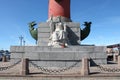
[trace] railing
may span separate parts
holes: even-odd
[[[33,61],[35,60],[30,60],[25,58],[26,59],[12,59],[14,60],[9,62],[8,61],[9,65],[4,65],[0,66],[0,72],[11,69],[11,68],[15,68],[15,66],[19,64],[20,65],[19,68],[20,66],[19,70],[20,68],[19,72],[20,70],[20,75],[26,75],[30,73],[29,71],[31,68],[29,67],[30,65],[35,68],[39,70],[41,70],[39,71],[45,74],[59,74],[66,71],[67,74],[67,70],[69,73],[73,68],[73,71],[74,71],[73,67],[74,68],[76,69],[76,68],[80,70],[78,70],[80,74],[80,75],[84,76],[88,76],[90,74],[90,70],[88,70],[92,67],[89,66],[90,61],[89,63],[90,60],[88,58],[84,58],[81,60],[73,60],[71,65],[67,66],[54,68],[55,67],[49,67],[49,65],[46,67],[45,68],[43,64],[38,64]],[[115,65],[117,66],[113,66],[112,64],[112,67],[106,64],[107,65],[97,65],[96,68],[99,69],[100,72],[116,73],[120,73],[120,55],[118,58],[118,64]],[[53,62],[55,61],[56,63],[60,60],[56,61],[57,60],[46,60],[44,61],[49,61]],[[41,60],[36,60],[37,61],[42,62]],[[67,62],[67,61],[62,60],[64,61],[61,62]],[[72,62],[70,61],[68,59],[68,63],[69,62]],[[4,63],[6,63],[5,61]],[[80,64],[81,63],[83,64]],[[79,67],[80,66],[82,67]]]
[[[78,68],[80,69],[76,71],[80,71],[78,72],[84,75],[88,74],[86,75],[90,74],[89,73],[87,69],[89,69],[88,66],[86,68],[86,61],[89,61],[87,59],[83,59],[82,62],[82,64],[80,65],[81,61],[82,60],[68,60],[66,61],[64,60],[60,61],[62,60],[56,60],[58,61],[54,60],[48,60],[46,61],[56,62],[57,63],[59,61],[63,62],[64,65],[64,61],[66,64],[67,61],[69,62],[67,63],[71,62],[71,65],[62,67],[57,67],[55,68],[47,66],[48,67],[43,67],[42,63],[41,65],[40,65],[34,62],[34,60],[30,60],[26,58],[24,59],[19,59],[15,60],[17,59],[12,59],[12,61],[8,62],[0,62],[3,63],[9,63],[9,65],[4,65],[0,66],[0,71],[5,71],[6,69],[6,71],[12,68],[15,69],[13,68],[17,68],[15,66],[19,64],[19,66],[17,67],[21,67],[17,69],[19,69],[20,72],[19,73],[20,75],[24,75],[24,76],[29,74],[30,72],[30,67],[29,66],[31,65],[43,72],[45,74],[59,74],[66,71],[67,72],[68,70],[68,72],[74,68]],[[42,60],[36,60],[40,62]],[[81,67],[80,66],[82,66],[82,70],[81,71]]]

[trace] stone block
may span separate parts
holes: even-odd
[[[11,55],[11,59],[14,58],[23,58],[24,57],[24,53],[18,53],[16,50],[16,53],[11,52],[12,54]]]
[[[65,22],[65,24],[71,28],[74,27],[72,28],[76,27],[80,27],[80,23],[74,22]]]
[[[106,47],[104,46],[96,46],[98,47],[94,47],[94,52],[106,52]]]
[[[36,47],[32,46],[26,46],[28,47],[24,47],[25,52],[29,52],[36,51]]]
[[[49,39],[47,38],[42,38],[38,40],[38,44],[36,45],[41,46],[47,46],[49,41]]]
[[[82,65],[81,74],[82,76],[86,76],[89,75],[89,63],[88,58],[82,58]]]
[[[120,56],[118,56],[118,65],[120,68]]]
[[[64,49],[66,48],[51,48],[51,51],[63,52],[64,52]]]
[[[20,52],[24,52],[24,46],[11,46],[10,50],[12,51],[10,52],[16,52],[14,51]]]
[[[44,33],[38,33],[41,35],[38,35],[38,38],[48,38],[49,40],[50,34],[51,33],[46,33],[48,32]]]
[[[84,57],[88,57],[89,59],[89,55],[90,56],[88,52],[83,52],[85,51],[81,52],[83,51],[79,52],[76,52],[75,54],[75,58],[76,60],[80,60]]]
[[[38,27],[38,33],[49,33],[50,31],[50,27],[49,26],[47,27]]]
[[[70,27],[71,30],[76,33],[80,33],[80,27]]]
[[[107,57],[106,53],[102,52],[104,53],[100,52],[102,53],[93,53],[95,54],[95,58],[106,58]]]
[[[39,25],[39,27],[44,28],[48,28],[49,27],[49,23],[45,22],[40,22]]]
[[[27,59],[22,59],[21,62],[21,66],[22,66],[20,74],[23,76],[27,75],[28,73],[29,75],[29,60]]]
[[[30,59],[37,60],[35,59],[39,60],[39,54],[34,52],[26,52],[24,56],[24,58],[28,58]]]
[[[98,64],[107,63],[106,61],[107,55],[104,50],[105,49],[100,47],[101,48],[97,50],[100,50],[97,52],[93,49],[98,48],[99,48],[99,46],[70,46],[67,48],[56,48],[45,46],[21,46],[23,47],[19,46],[12,46],[10,52],[11,50],[11,58],[29,58],[31,60],[42,60],[44,61],[45,59],[45,63],[42,62],[42,64],[47,64],[48,66],[49,61],[52,61],[52,59],[55,64],[55,65],[59,66],[62,62],[60,62],[59,61],[63,61],[63,62],[63,65],[60,66],[67,65],[65,66],[69,65],[68,66],[72,64],[73,63],[75,62],[72,62],[76,60],[80,60],[84,57],[90,58],[92,59],[94,63]],[[59,63],[57,62],[61,63],[59,64],[57,64]],[[100,51],[101,49],[101,53]],[[93,64],[92,62],[91,64]],[[13,50],[14,49],[16,50]]]
[[[40,54],[39,59],[42,60],[50,60],[49,57],[49,52],[40,52],[42,53],[38,53]]]

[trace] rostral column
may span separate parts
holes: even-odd
[[[56,17],[61,17],[61,21],[66,22],[71,22],[70,17],[70,0],[49,0],[49,4],[48,13],[48,18],[49,20],[52,16],[53,20],[54,21],[58,18]]]
[[[49,0],[48,14],[48,18],[47,22],[52,22],[50,21],[55,22],[64,22],[62,23],[66,22],[70,22],[75,23],[71,21],[70,10],[70,2],[72,1],[68,0]],[[82,24],[86,27],[85,28],[81,30],[80,28],[80,36],[79,36],[81,41],[88,37],[88,36],[90,32],[91,22],[84,22],[84,24]],[[37,41],[38,41],[38,34],[37,29],[34,29],[34,27],[36,24],[34,21],[29,24],[29,29],[32,37]],[[69,26],[71,26],[70,24]],[[76,24],[75,26],[77,26]]]

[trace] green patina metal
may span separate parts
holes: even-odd
[[[88,37],[88,35],[89,35],[92,22],[84,22],[84,24],[85,28],[82,30],[81,31],[81,41]]]
[[[92,23],[90,22],[84,22],[84,24],[85,28],[82,30],[81,31],[81,41],[88,37],[88,36],[90,32],[90,28]],[[35,21],[31,22],[29,24],[29,30],[32,37],[37,41],[38,39],[38,34],[37,27],[35,30],[34,26],[38,24],[35,23]]]
[[[32,37],[37,41],[38,39],[38,34],[37,27],[35,30],[34,26],[38,24],[35,23],[35,21],[31,22],[29,24],[29,30]]]

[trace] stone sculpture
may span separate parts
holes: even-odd
[[[66,24],[64,24],[60,22],[58,23],[56,23],[55,26],[55,30],[53,31],[52,32],[50,37],[49,40],[48,46],[59,47],[64,47],[68,46],[69,41],[67,36],[68,32],[67,34],[67,28]],[[49,25],[52,27],[54,26]]]

